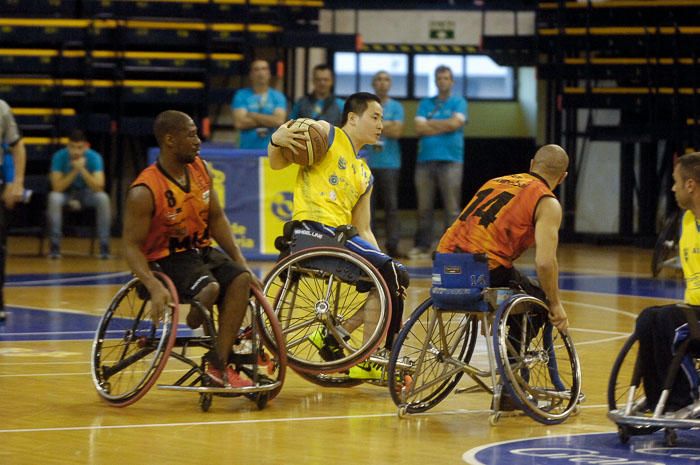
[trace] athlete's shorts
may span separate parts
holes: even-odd
[[[204,287],[213,282],[218,282],[220,286],[220,297],[230,283],[239,275],[247,271],[242,265],[234,261],[227,255],[217,249],[210,247],[199,249],[194,249],[170,255],[151,263],[151,268],[160,270],[170,277],[178,292],[180,299],[187,300],[191,299],[201,292]]]

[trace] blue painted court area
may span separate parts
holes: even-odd
[[[0,325],[0,341],[71,339],[91,339],[100,317],[71,312],[47,311],[7,306],[8,316],[5,324]],[[631,277],[620,277],[597,275],[586,275],[571,273],[561,273],[560,278],[561,289],[576,291],[675,299],[683,299],[684,281]],[[128,282],[131,276],[130,272],[114,272],[112,273],[66,273],[44,274],[21,274],[8,276],[6,286],[28,288],[54,286],[81,286],[120,285]],[[409,271],[413,280],[430,279],[431,271],[430,267],[411,267]],[[260,276],[263,270],[255,267],[253,271]],[[524,270],[528,273],[533,274],[532,270]]]
[[[696,447],[700,442],[700,430],[678,430],[678,441],[676,447],[665,447],[663,431],[649,435],[632,437],[628,444],[621,444],[616,433],[600,433],[577,435],[556,436],[512,441],[478,447],[464,453],[463,458],[464,462],[475,465],[509,464],[516,465],[565,465],[582,464],[687,465],[700,462],[700,448]]]

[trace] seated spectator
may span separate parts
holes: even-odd
[[[55,259],[60,258],[60,242],[62,235],[63,209],[64,205],[73,210],[79,210],[85,207],[94,207],[96,214],[97,233],[100,243],[100,258],[106,259],[110,258],[109,240],[111,217],[111,208],[109,196],[104,192],[105,182],[103,158],[99,153],[89,148],[89,144],[84,133],[76,129],[70,136],[67,146],[53,154],[51,162],[50,180],[51,188],[48,199],[47,217],[50,237],[50,258]]]

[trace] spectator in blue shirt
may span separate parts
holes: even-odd
[[[421,99],[415,118],[415,131],[420,138],[414,179],[416,191],[418,216],[414,248],[408,253],[411,258],[428,258],[431,251],[433,238],[433,217],[436,185],[439,189],[444,209],[443,225],[445,230],[454,221],[460,212],[464,153],[464,135],[463,128],[467,120],[467,102],[463,97],[451,95],[454,82],[452,71],[449,67],[440,65],[435,71],[435,76],[438,93],[437,97]]]
[[[383,109],[383,128],[382,135],[378,144],[368,150],[368,156],[367,161],[374,177],[374,189],[372,199],[372,219],[379,199],[385,213],[386,253],[395,258],[402,258],[398,248],[400,237],[400,223],[398,217],[398,198],[399,176],[401,165],[401,154],[398,140],[402,132],[404,121],[404,111],[400,102],[390,98],[388,94],[391,87],[391,76],[385,71],[379,71],[373,76],[372,85],[376,95],[380,98]]]
[[[89,144],[85,135],[81,130],[76,130],[71,133],[67,146],[53,154],[51,162],[51,171],[49,176],[51,188],[48,199],[47,217],[50,237],[50,258],[55,259],[60,258],[60,240],[62,236],[63,207],[65,205],[74,210],[79,210],[86,206],[95,208],[97,231],[100,244],[100,258],[106,259],[110,258],[109,239],[111,219],[111,208],[109,196],[104,190],[105,186],[104,164],[102,156],[97,152],[89,148]]]
[[[272,132],[286,121],[287,109],[286,97],[280,92],[270,87],[271,74],[269,64],[264,60],[259,59],[252,62],[250,66],[250,77],[251,87],[238,90],[235,94],[232,103],[234,127],[240,131],[240,148],[266,150]]]
[[[292,119],[303,118],[311,118],[315,120],[324,120],[335,126],[340,126],[341,122],[344,105],[344,101],[333,94],[334,74],[331,68],[325,64],[319,64],[314,67],[312,73],[312,81],[313,89],[311,93],[299,99],[294,105],[290,116]]]

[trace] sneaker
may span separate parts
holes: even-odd
[[[407,257],[413,259],[425,259],[430,258],[430,254],[428,249],[424,248],[416,247],[414,247],[408,252]]]
[[[106,260],[111,258],[110,252],[109,245],[105,243],[101,243],[100,246],[100,253],[99,255],[100,259]]]
[[[502,392],[500,400],[499,411],[504,412],[511,412],[520,410],[520,408],[509,394],[505,392]],[[493,408],[493,399],[492,401],[492,410]]]
[[[354,366],[349,369],[349,378],[353,379],[370,380],[381,380],[383,375],[383,369],[379,364],[368,361],[364,361]]]
[[[222,371],[210,364],[207,369],[208,376],[217,384],[221,386],[238,388],[254,386],[251,380],[244,378],[229,365],[226,366],[226,381],[224,378]]]
[[[326,334],[325,328],[319,328],[313,332],[310,336],[307,337],[308,341],[317,348],[320,356],[323,360],[328,362],[341,359],[345,356],[342,349],[338,344],[338,343],[333,336]]]
[[[48,257],[51,259],[59,259],[61,258],[60,247],[58,243],[53,243],[53,241],[50,245],[50,249]]]

